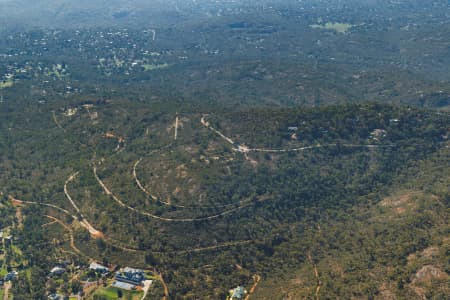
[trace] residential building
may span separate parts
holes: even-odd
[[[243,286],[239,286],[232,290],[231,295],[231,299],[233,300],[244,299],[245,293],[246,293],[244,288]]]
[[[142,283],[145,279],[145,275],[143,270],[126,267],[118,272],[117,271],[115,277],[117,281],[128,283],[135,285],[141,285],[141,287],[143,283]]]
[[[109,269],[106,267],[95,262],[92,262],[89,267],[89,269],[94,271],[98,273],[108,273]]]
[[[50,272],[49,277],[62,275],[65,271],[65,269],[61,267],[56,266],[56,267],[53,268]]]

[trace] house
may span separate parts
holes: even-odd
[[[288,131],[297,131],[298,129],[298,127],[296,126],[289,126],[288,129]]]
[[[95,272],[105,274],[103,273],[108,273],[109,269],[106,267],[95,262],[92,262],[89,267],[89,269]]]
[[[17,277],[18,273],[19,272],[14,271],[12,272],[11,272],[7,274],[4,276],[4,280],[5,282],[8,281],[13,280]]]
[[[49,275],[48,275],[49,277],[62,275],[65,271],[65,269],[61,267],[57,267],[59,266],[55,267],[51,270]]]
[[[246,292],[243,286],[239,286],[232,290],[231,291],[231,299],[234,300],[240,299],[244,299],[245,294]]]
[[[370,137],[375,140],[378,140],[386,136],[387,135],[387,131],[383,129],[375,129],[370,133]]]
[[[50,294],[48,297],[48,299],[53,300],[61,300],[65,299],[63,295],[57,294]]]
[[[142,283],[146,278],[143,270],[126,267],[118,272],[117,271],[115,277],[117,281],[128,283],[135,285],[143,285],[143,283]]]

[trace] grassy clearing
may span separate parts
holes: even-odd
[[[97,290],[94,294],[95,295],[103,296],[107,299],[119,299],[118,294],[118,288],[111,287],[107,287],[105,288],[101,288]],[[143,293],[139,291],[131,291],[121,290],[123,295],[121,299],[127,299],[138,300],[142,298]]]
[[[162,64],[144,64],[143,66],[145,71],[150,71],[154,70],[163,69],[169,67],[170,65],[166,63]]]
[[[334,23],[328,22],[324,25],[315,24],[309,26],[314,29],[318,29],[333,30],[339,33],[347,33],[348,30],[354,26],[354,25],[346,23]]]
[[[0,267],[0,277],[3,277],[8,273],[6,267],[4,263],[1,269]]]
[[[0,82],[0,90],[3,89],[11,87],[15,86],[14,85],[14,81],[10,79],[10,80]]]

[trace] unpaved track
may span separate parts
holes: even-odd
[[[76,220],[78,218],[72,214],[67,210],[52,204],[47,203],[35,202],[31,201],[27,201],[16,199],[10,196],[10,200],[20,205],[20,204],[24,204],[39,205],[50,207],[58,210],[70,216],[74,219]]]
[[[160,281],[163,286],[164,290],[164,298],[163,296],[162,300],[167,300],[171,299],[169,297],[169,290],[167,285],[164,280],[162,273],[160,272],[158,275],[158,277]]]
[[[227,210],[217,214],[209,216],[196,218],[171,218],[161,217],[148,212],[137,209],[126,204],[110,191],[110,190],[99,177],[97,173],[97,169],[94,165],[93,172],[96,179],[99,184],[103,189],[107,195],[111,197],[114,200],[121,206],[142,215],[150,217],[160,221],[169,222],[196,222],[201,221],[212,220],[223,216],[228,215],[234,212],[250,206],[254,203],[248,203],[232,209]]]
[[[249,300],[251,296],[255,291],[261,279],[261,276],[256,274],[253,276],[254,282],[254,284],[253,285],[246,296],[244,300]]]
[[[158,202],[164,205],[178,208],[187,209],[216,209],[229,207],[237,205],[241,205],[252,201],[251,199],[245,200],[235,203],[227,204],[223,205],[209,206],[194,205],[190,206],[178,205],[167,202],[159,199],[148,191],[148,189],[144,187],[144,186],[139,179],[137,173],[137,167],[143,159],[141,158],[134,164],[133,169],[133,176],[136,183],[140,190],[142,191],[153,200]]]
[[[312,257],[310,252],[308,252],[308,259],[311,264],[312,265],[314,270],[314,274],[316,281],[317,284],[315,292],[315,299],[318,300],[319,300],[319,294],[321,287],[322,283],[320,279],[319,273],[317,267],[317,265],[313,262]]]
[[[55,111],[52,111],[52,117],[54,122],[57,126],[59,128],[64,130],[60,123],[58,121],[56,116]]]
[[[103,233],[100,231],[96,229],[89,223],[73,200],[68,191],[67,185],[76,178],[76,177],[79,173],[80,172],[75,172],[77,173],[72,174],[66,181],[64,185],[64,192],[67,198],[70,202],[81,218],[80,224],[88,230],[90,234],[94,237],[102,237]]]
[[[73,206],[77,213],[81,215],[83,218],[82,212],[81,214],[80,210],[73,200],[68,192],[67,186],[68,184],[69,183],[75,179],[75,177],[80,173],[78,172],[77,172],[73,174],[69,176],[69,177],[66,181],[64,185],[64,192],[66,197],[70,202],[72,206]]]
[[[71,247],[76,253],[85,257],[88,257],[83,253],[76,247],[73,232],[73,230],[67,225],[60,220],[55,217],[48,215],[46,215],[44,216],[56,222],[65,228],[69,233],[70,239],[70,245]]]
[[[11,281],[9,281],[4,284],[4,295],[3,300],[8,300],[9,294],[9,290],[11,289],[12,285]]]
[[[340,146],[344,147],[355,148],[373,148],[390,147],[394,147],[394,145],[381,145],[363,144],[359,145],[353,144],[339,144],[333,143],[321,145],[320,144],[313,146],[308,146],[295,148],[285,149],[278,149],[256,148],[252,148],[248,147],[243,144],[237,144],[230,138],[226,136],[221,132],[211,126],[209,122],[205,120],[205,117],[201,117],[201,124],[217,134],[230,144],[234,146],[232,149],[234,151],[243,153],[254,152],[276,153],[291,152],[296,152],[320,148]]]
[[[247,244],[254,242],[254,240],[244,240],[240,241],[228,242],[211,246],[199,247],[195,248],[191,248],[183,250],[165,251],[150,251],[145,249],[141,249],[131,248],[127,246],[124,246],[123,242],[118,241],[107,237],[103,237],[104,241],[110,245],[127,252],[134,252],[132,253],[142,252],[162,255],[169,254],[180,254],[178,255],[193,253],[197,253],[209,251],[230,247]]]
[[[179,120],[178,116],[176,116],[175,125],[174,140],[177,140],[178,132]]]
[[[230,138],[226,136],[222,133],[211,126],[210,126],[209,122],[205,120],[205,117],[202,117],[201,119],[201,123],[206,127],[214,132],[224,139],[226,141],[234,146],[235,144],[235,142]]]

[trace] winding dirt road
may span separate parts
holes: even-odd
[[[76,178],[76,177],[79,173],[78,171],[70,176],[69,177],[66,181],[64,185],[64,192],[66,196],[66,197],[77,212],[80,215],[81,219],[80,223],[83,227],[87,229],[91,235],[92,236],[96,238],[100,238],[103,237],[103,233],[100,231],[96,229],[89,223],[80,210],[70,195],[68,191],[67,185]]]
[[[73,230],[67,225],[60,220],[55,217],[48,215],[46,215],[44,216],[50,219],[59,224],[69,232],[70,240],[70,245],[73,250],[78,254],[86,257],[86,255],[85,255],[76,247],[74,238],[73,234]]]
[[[319,294],[322,284],[317,267],[317,265],[313,262],[312,257],[310,252],[308,252],[308,259],[309,261],[312,265],[314,270],[314,274],[316,281],[317,285],[316,286],[315,295],[315,299],[318,300],[319,300]]]
[[[11,289],[12,285],[11,281],[9,281],[4,284],[4,293],[3,300],[8,300],[9,298],[9,290]]]
[[[245,204],[235,208],[227,210],[217,214],[209,216],[196,218],[169,218],[158,216],[148,212],[137,209],[126,204],[115,195],[110,190],[99,177],[97,173],[97,169],[95,165],[93,168],[93,172],[96,179],[99,184],[103,189],[107,195],[111,197],[114,200],[121,206],[142,215],[147,216],[153,218],[157,220],[168,222],[194,222],[210,220],[214,219],[230,214],[234,212],[250,206],[254,203],[253,202]],[[262,199],[257,201],[263,201]]]
[[[390,147],[394,147],[394,145],[383,145],[363,144],[359,145],[353,144],[341,144],[333,143],[321,145],[320,144],[313,146],[308,146],[295,148],[285,149],[278,149],[256,148],[251,148],[243,144],[238,144],[218,130],[212,127],[209,122],[205,120],[205,117],[201,117],[201,124],[212,131],[219,135],[220,137],[233,146],[232,150],[238,152],[242,153],[257,152],[274,153],[291,152],[296,152],[320,148],[340,146],[354,148],[371,148]]]
[[[64,130],[63,128],[57,119],[55,112],[56,111],[52,111],[52,116],[53,120],[57,127]]]
[[[249,300],[251,296],[255,291],[261,279],[261,276],[257,274],[253,275],[254,283],[253,285],[246,296],[244,300]]]
[[[140,163],[142,161],[142,157],[134,164],[133,169],[133,176],[138,188],[153,200],[162,204],[168,206],[185,209],[213,209],[224,208],[232,206],[240,205],[251,202],[252,200],[253,199],[249,199],[234,203],[222,205],[210,206],[204,206],[198,205],[187,206],[174,204],[161,200],[160,201],[157,197],[150,193],[150,191],[145,187],[144,186],[139,179],[137,173],[137,167]]]
[[[167,300],[171,299],[169,297],[169,290],[167,285],[164,280],[162,273],[161,271],[159,274],[158,272],[158,277],[160,281],[163,286],[164,290],[164,298],[163,296],[162,300]]]

